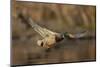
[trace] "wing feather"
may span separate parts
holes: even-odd
[[[69,37],[72,38],[82,38],[86,36],[87,34],[87,32],[80,32],[82,33],[73,34],[69,34]]]
[[[29,19],[29,23],[36,32],[40,34],[43,38],[49,35],[56,34],[57,34],[57,33],[49,30],[40,26],[34,22],[30,17]]]

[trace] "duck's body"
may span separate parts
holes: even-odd
[[[56,40],[54,35],[52,35],[50,36],[43,38],[45,39],[39,40],[37,42],[38,45],[43,47],[48,48],[55,46]]]
[[[54,34],[56,35],[52,35],[48,36],[41,40],[38,40],[37,43],[38,45],[46,48],[50,48],[56,45],[56,43],[57,43],[63,40],[64,38],[60,35]]]

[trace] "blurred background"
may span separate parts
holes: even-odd
[[[11,48],[11,64],[14,65],[19,65],[36,64],[40,64],[55,63],[70,62],[87,61],[95,61],[96,59],[96,38],[95,40],[96,34],[96,6],[78,5],[63,4],[47,3],[32,2],[28,2],[18,1],[12,0],[11,11],[11,17],[12,23],[11,21],[12,38],[11,43],[12,41]],[[21,14],[26,17],[32,17],[33,20],[37,22],[36,23],[43,27],[44,27],[53,31],[62,33],[64,32],[75,33],[84,31],[88,31],[87,37],[91,36],[92,38],[81,39],[77,39],[71,40],[67,39],[57,44],[58,45],[54,47],[49,49],[48,50],[44,48],[37,45],[37,40],[42,38],[41,37],[41,36],[30,27],[26,24],[22,20],[19,16],[19,14]]]

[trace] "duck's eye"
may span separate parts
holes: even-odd
[[[43,42],[41,42],[41,46],[43,46]]]

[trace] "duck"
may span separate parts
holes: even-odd
[[[59,33],[55,32],[48,29],[44,27],[42,27],[32,20],[32,18],[29,18],[29,23],[28,21],[29,24],[34,30],[35,31],[43,38],[41,40],[37,40],[37,45],[44,48],[51,48],[57,45],[56,43],[58,43],[67,38],[68,39],[76,39],[84,37],[87,33],[85,32],[75,34],[67,33],[69,32]]]
[[[25,25],[26,23],[27,28],[31,27],[34,31],[38,33],[42,38],[43,39],[37,40],[37,45],[41,47],[45,48],[49,49],[47,48],[51,48],[55,46],[57,46],[55,45],[65,39],[67,40],[68,39],[83,39],[88,37],[86,36],[90,34],[89,33],[88,31],[84,31],[80,33],[73,34],[68,32],[60,33],[52,31],[51,30],[41,26],[35,22],[32,18],[33,17],[27,16],[25,16],[21,13],[19,13],[18,16],[19,20],[20,18],[21,20]]]

